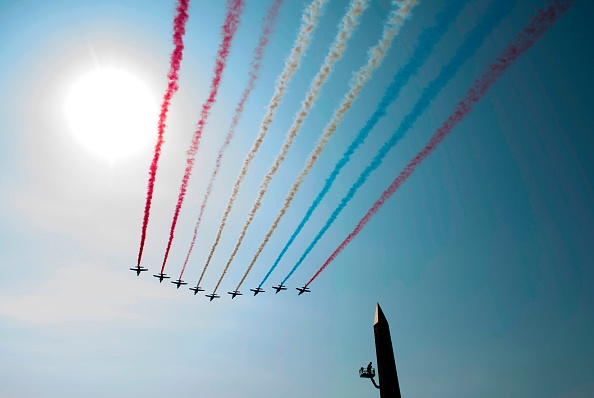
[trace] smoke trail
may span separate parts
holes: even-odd
[[[239,24],[240,18],[244,5],[244,0],[227,0],[227,12],[224,24],[221,29],[223,38],[218,50],[213,78],[211,82],[210,94],[203,106],[201,112],[201,116],[194,134],[190,147],[187,152],[186,167],[181,186],[171,226],[169,239],[163,261],[161,271],[163,273],[168,256],[174,236],[175,229],[179,215],[185,196],[189,180],[195,161],[195,155],[198,149],[201,136],[212,106],[216,100],[216,98],[230,49],[231,43]]]
[[[183,39],[185,32],[185,26],[188,19],[188,10],[189,0],[178,0],[176,7],[176,15],[174,19],[174,28],[173,41],[175,48],[171,55],[170,68],[168,75],[168,86],[161,105],[161,109],[158,122],[158,137],[154,152],[154,156],[149,169],[149,177],[146,202],[145,206],[141,236],[137,265],[140,265],[144,247],[151,206],[158,163],[164,139],[164,134],[166,119],[171,99],[178,88],[178,73],[182,59],[184,46]]]
[[[244,179],[250,164],[261,145],[272,122],[276,109],[280,104],[286,91],[291,78],[300,65],[302,56],[308,47],[310,43],[313,32],[317,26],[318,21],[323,5],[329,0],[313,0],[311,4],[305,9],[302,17],[302,21],[297,38],[281,74],[278,78],[274,93],[268,106],[266,114],[261,124],[259,133],[253,145],[245,159],[242,168],[234,185],[232,193],[229,199],[216,235],[215,241],[212,246],[205,265],[198,282],[199,285],[209,265],[215,250],[218,244],[227,219],[238,193],[240,187]]]
[[[351,157],[358,147],[362,144],[378,122],[386,113],[387,108],[391,105],[398,96],[402,88],[424,63],[432,52],[434,47],[465,5],[467,1],[455,1],[436,17],[436,23],[431,27],[425,29],[420,33],[419,42],[411,58],[397,73],[388,87],[383,97],[374,113],[356,136],[334,168],[322,189],[308,209],[305,215],[285,245],[269,270],[260,283],[259,288],[263,285],[278,265],[285,254],[332,186],[344,166],[349,162]]]
[[[377,44],[369,50],[367,63],[356,72],[350,83],[350,90],[344,97],[340,105],[335,112],[320,138],[316,147],[309,156],[302,171],[293,184],[280,210],[261,244],[235,290],[238,290],[251,270],[265,246],[276,229],[280,221],[288,209],[295,195],[309,172],[313,167],[319,156],[334,133],[339,123],[343,120],[344,116],[360,93],[376,68],[380,65],[391,45],[394,38],[400,30],[411,10],[419,0],[409,0],[402,2],[392,1],[392,10],[385,24],[382,36]]]
[[[244,106],[252,91],[259,76],[264,52],[274,28],[279,9],[284,0],[274,0],[263,20],[263,29],[253,56],[250,66],[249,77],[248,82],[237,105],[233,119],[227,135],[223,144],[219,150],[214,169],[211,175],[195,226],[192,241],[180,274],[179,279],[181,279],[185,270],[196,241],[198,231],[204,211],[212,191],[213,185],[219,170],[224,152],[229,145],[234,135],[238,123],[243,111]]]
[[[413,107],[410,113],[405,116],[399,127],[379,150],[371,162],[364,170],[334,211],[320,231],[283,281],[284,284],[301,264],[309,253],[329,228],[357,191],[365,182],[371,173],[380,166],[384,158],[412,126],[421,114],[427,109],[431,102],[441,90],[455,75],[457,71],[480,46],[493,29],[513,7],[515,1],[496,1],[492,5],[488,13],[482,17],[476,27],[466,36],[466,40],[446,66],[442,68],[438,76],[426,87],[417,103]]]
[[[241,232],[237,242],[216,286],[214,291],[216,292],[237,252],[240,247],[249,227],[261,205],[262,199],[267,190],[272,178],[284,160],[289,150],[293,143],[302,124],[318,97],[321,89],[329,77],[334,65],[342,56],[346,48],[347,43],[358,24],[360,16],[367,7],[369,0],[352,0],[348,10],[341,22],[339,31],[326,57],[322,66],[314,78],[312,82],[300,109],[297,114],[279,154],[272,165],[261,184],[257,199],[255,201]]]
[[[322,266],[307,283],[306,286],[310,285],[319,275],[337,256],[359,233],[367,223],[377,212],[386,201],[412,174],[416,169],[437,147],[453,129],[472,109],[473,105],[480,101],[484,95],[513,62],[532,46],[556,21],[572,4],[574,0],[557,0],[544,10],[539,9],[528,25],[518,34],[516,38],[499,56],[493,64],[489,64],[489,69],[471,86],[450,116],[434,134],[426,145],[409,163],[369,210],[353,230],[331,255]]]

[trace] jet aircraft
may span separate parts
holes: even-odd
[[[274,289],[276,290],[275,294],[276,294],[280,291],[283,290],[287,290],[287,286],[286,288],[282,283],[277,286],[273,286],[273,290]]]
[[[130,270],[134,271],[138,274],[136,275],[139,276],[141,272],[146,271],[148,271],[148,268],[139,267],[141,266],[139,265],[135,266],[137,267],[130,268]]]
[[[194,291],[194,295],[196,295],[198,292],[203,291],[205,290],[203,289],[197,285],[198,286],[190,288],[188,289]]]
[[[176,285],[177,285],[177,289],[179,289],[180,285],[186,285],[187,283],[180,279],[179,279],[175,281],[171,281],[171,283],[172,283]]]
[[[232,295],[232,299],[234,299],[236,296],[241,295],[242,295],[238,290],[234,290],[236,291],[230,292],[227,293]]]
[[[309,288],[306,286],[305,286],[301,288],[297,288],[295,289],[299,291],[298,296],[304,293],[305,292],[310,292]]]
[[[259,287],[255,289],[250,289],[250,291],[254,292],[254,296],[255,296],[259,293],[264,292],[264,290]]]
[[[170,277],[165,274],[162,271],[161,273],[154,275],[153,276],[157,278],[159,278],[159,282],[162,283],[163,279],[170,278]]]
[[[209,295],[205,295],[205,296],[210,298],[210,301],[213,301],[213,299],[218,298],[220,298],[220,296],[219,296],[214,293],[213,293]]]

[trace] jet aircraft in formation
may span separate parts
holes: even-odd
[[[219,296],[214,293],[213,293],[209,295],[205,295],[205,296],[210,298],[210,301],[212,301],[216,298],[220,298],[220,296]]]
[[[171,281],[171,283],[172,283],[176,285],[177,285],[177,289],[179,289],[180,285],[186,285],[187,283],[180,279],[179,279],[175,281]]]
[[[203,289],[197,285],[198,286],[190,288],[188,289],[194,291],[194,295],[195,295],[199,292],[204,291],[204,289]]]
[[[171,278],[165,274],[162,271],[161,273],[153,275],[154,277],[158,278],[160,283],[164,280],[162,279]]]
[[[136,272],[138,277],[141,272],[148,271],[148,269],[137,265],[136,267],[130,268],[130,270]],[[160,283],[165,279],[171,278],[162,272],[161,273],[153,275],[154,277],[158,278]],[[287,287],[282,283],[277,286],[273,286],[273,289],[275,289],[275,294],[282,290],[287,290]],[[311,292],[307,286],[300,287],[295,289],[299,291],[298,296],[304,293]],[[177,290],[182,285],[187,285],[187,283],[180,279],[170,282],[177,286]],[[199,292],[204,291],[204,289],[197,285],[188,289],[193,291],[195,296]],[[254,296],[260,293],[265,292],[260,286],[254,289],[250,289],[250,291],[254,292]],[[230,298],[234,299],[237,296],[243,295],[237,290],[231,292],[227,292],[233,297]],[[220,298],[220,296],[214,293],[205,296],[210,298],[210,301],[212,301],[216,298]]]
[[[130,270],[134,271],[138,274],[136,275],[139,276],[141,272],[146,271],[148,271],[148,268],[139,267],[141,266],[139,265],[135,266],[137,267],[130,268]]]
[[[295,289],[299,291],[298,296],[306,292],[311,292],[307,286],[303,286],[302,288],[297,288]]]
[[[259,287],[255,289],[250,289],[250,291],[254,292],[254,296],[255,296],[259,293],[264,292],[264,290]]]
[[[277,286],[273,286],[273,290],[274,289],[276,290],[275,294],[279,294],[277,293],[282,290],[287,290],[287,286],[286,288],[282,283]]]

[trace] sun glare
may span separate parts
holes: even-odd
[[[133,76],[117,69],[99,69],[84,76],[73,85],[67,97],[65,104],[65,109],[68,122],[75,137],[83,146],[96,153],[112,160],[130,155],[142,149],[155,135],[158,108],[151,93],[143,83]]]

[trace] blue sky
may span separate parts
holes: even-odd
[[[230,299],[225,292],[234,288],[278,211],[279,205],[346,90],[349,76],[365,62],[367,49],[377,41],[390,6],[387,0],[373,0],[275,179],[219,292],[226,296],[212,302],[144,275],[138,278],[127,269],[135,264],[152,148],[149,144],[133,155],[110,162],[79,144],[68,127],[63,105],[71,84],[97,66],[121,69],[145,83],[158,102],[166,88],[174,2],[155,1],[0,1],[0,273],[0,397],[14,397],[233,396],[342,397],[378,396],[369,382],[358,378],[357,369],[375,359],[372,326],[375,302],[379,302],[390,324],[402,394],[408,397],[591,397],[594,393],[594,308],[591,236],[594,232],[594,118],[592,107],[594,48],[590,2],[578,1],[541,40],[509,69],[468,116],[389,201],[337,260],[311,286],[312,292],[298,297],[294,289],[307,281],[452,110],[470,84],[546,1],[519,2],[444,88],[357,195],[289,281],[289,291],[273,295],[270,288],[285,276],[356,178],[490,6],[489,0],[471,0],[350,162],[265,286],[266,294]],[[191,1],[179,90],[172,103],[143,262],[153,273],[160,267],[185,160],[184,155],[209,86],[225,10],[221,1]],[[393,76],[410,58],[421,32],[449,2],[420,2],[396,39],[392,49],[338,129],[241,289],[255,288],[277,256],[342,153],[373,112]],[[246,7],[204,136],[166,271],[175,276],[181,268],[211,169],[247,77],[246,73],[268,1],[246,0]],[[264,60],[261,78],[248,103],[222,167],[185,278],[191,285],[197,281],[239,168],[252,143],[296,33],[305,1],[286,0]],[[309,48],[246,179],[203,284],[208,291],[216,283],[256,195],[257,188],[280,147],[309,84],[321,64],[348,2],[330,0]]]

